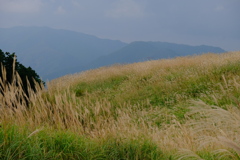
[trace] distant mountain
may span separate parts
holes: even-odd
[[[133,42],[126,46],[108,55],[104,56],[101,57],[94,61],[89,64],[88,68],[96,68],[101,66],[110,65],[117,63],[131,63],[149,60],[152,60],[166,58],[172,58],[180,56],[184,56],[196,54],[209,53],[207,52],[216,53],[221,53],[226,52],[226,51],[218,47],[206,46],[207,45],[196,46],[192,46],[188,45],[178,44],[163,42],[144,42],[141,41],[137,42]]]
[[[14,27],[12,28],[0,28],[0,48],[5,52],[15,52],[18,57],[18,61],[26,66],[30,66],[45,80],[50,80],[64,75],[78,72],[103,66],[111,65],[117,63],[129,63],[165,58],[172,58],[178,56],[183,56],[210,52],[217,53],[227,52],[218,47],[206,46],[205,45],[199,46],[193,46],[162,42],[133,42],[129,44],[115,40],[101,39],[94,36],[72,31],[48,28],[49,27]]]
[[[127,45],[127,44],[120,41],[104,39],[97,38],[97,37],[77,32],[65,30],[54,29],[46,27],[14,27],[12,28],[0,28],[0,48],[4,51],[12,52],[16,52],[19,61],[25,65],[30,66],[37,71],[43,79],[50,79],[65,75],[66,74],[77,72],[82,70],[83,66],[87,64],[97,58],[101,56],[109,54]],[[71,68],[75,68],[78,67],[78,70],[74,71],[71,71]]]

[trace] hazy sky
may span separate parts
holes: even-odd
[[[217,46],[227,50],[240,50],[240,0],[0,0],[0,27],[4,28],[16,26],[46,26],[54,28],[73,30],[93,35],[102,38],[117,39],[125,42],[140,41],[160,41],[194,45],[199,45],[203,44]]]

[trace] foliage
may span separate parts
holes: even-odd
[[[240,159],[240,84],[240,72],[239,68],[240,60],[239,52],[233,52],[219,55],[209,54],[199,56],[179,58],[168,60],[151,61],[127,65],[108,67],[59,78],[48,83],[48,91],[40,90],[29,97],[32,107],[28,109],[20,103],[18,98],[10,95],[17,93],[21,96],[21,92],[16,85],[9,86],[9,96],[0,96],[0,104],[8,103],[10,106],[13,102],[20,107],[13,110],[8,107],[1,107],[0,120],[1,124],[0,133],[0,159],[154,159],[204,159],[208,160],[219,159]]]
[[[0,48],[0,76],[2,81],[4,81],[3,84],[9,83],[13,83],[14,81],[14,72],[16,72],[19,74],[23,88],[23,89],[28,97],[29,95],[28,90],[29,86],[27,85],[30,85],[30,88],[35,91],[36,91],[35,84],[35,82],[39,83],[44,83],[40,78],[38,74],[30,67],[26,67],[17,61],[15,53],[11,53],[7,52],[4,53]],[[4,74],[3,72],[6,72],[6,76],[7,77],[3,78]],[[1,88],[3,89],[3,85]],[[5,68],[5,71],[4,70]]]
[[[0,128],[0,141],[3,145],[0,149],[0,159],[4,160],[15,159],[24,159],[28,160],[37,159],[41,160],[56,159],[64,160],[67,159],[79,159],[83,160],[96,159],[104,159],[108,160],[119,159],[127,159],[131,160],[140,159],[150,160],[155,159],[159,159],[163,157],[162,153],[154,142],[149,141],[145,139],[140,140],[126,139],[122,139],[122,140],[111,137],[100,142],[96,139],[88,138],[67,132],[60,131],[56,131],[50,134],[47,129],[36,130],[31,133],[25,128],[21,129],[16,126],[4,126],[4,128]]]

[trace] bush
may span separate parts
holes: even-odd
[[[4,95],[4,93],[6,89],[6,85],[11,84],[11,85],[15,85],[19,87],[22,87],[23,90],[26,95],[25,102],[27,98],[28,96],[29,98],[29,89],[34,90],[32,91],[36,92],[36,84],[39,84],[44,83],[40,78],[38,74],[30,67],[26,67],[17,61],[15,53],[11,53],[7,52],[4,53],[0,48],[0,81],[1,79],[0,88],[0,93]],[[16,71],[20,77],[17,81],[16,76]],[[22,81],[20,82],[16,82],[20,80]],[[21,85],[21,86],[18,85],[22,84]]]

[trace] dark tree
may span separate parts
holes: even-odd
[[[6,83],[13,84],[14,72],[18,72],[19,75],[22,81],[22,87],[26,95],[29,96],[28,89],[29,89],[28,85],[28,81],[29,82],[31,89],[36,92],[36,83],[44,83],[40,78],[38,74],[30,67],[26,67],[17,61],[15,53],[3,52],[0,48],[0,77],[5,85]],[[3,67],[5,67],[6,71],[6,73],[3,73]],[[4,88],[3,86],[0,86],[2,91],[0,92],[3,92]],[[3,78],[4,74],[6,74],[6,78],[5,79]],[[16,84],[17,86],[17,83]]]

